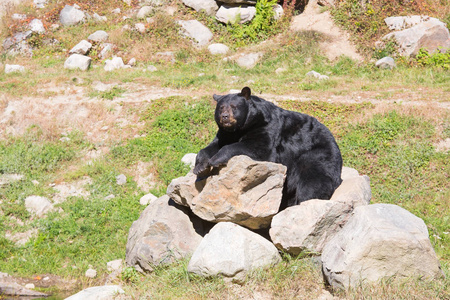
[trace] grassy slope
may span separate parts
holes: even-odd
[[[447,102],[450,78],[448,71],[434,68],[412,68],[407,61],[394,71],[376,70],[369,64],[357,64],[347,59],[330,62],[319,55],[316,45],[320,37],[309,34],[288,33],[263,46],[266,53],[261,64],[248,72],[232,64],[213,57],[205,51],[198,51],[177,36],[172,19],[154,15],[155,21],[147,35],[120,34],[120,27],[132,20],[124,21],[108,13],[113,5],[127,9],[122,1],[98,2],[92,10],[108,16],[111,22],[102,25],[90,23],[50,33],[62,41],[59,47],[42,46],[33,59],[2,57],[4,63],[24,63],[33,71],[34,76],[0,74],[0,86],[3,94],[9,97],[20,97],[25,95],[48,96],[36,89],[42,83],[70,82],[73,77],[81,78],[83,83],[71,82],[89,90],[90,83],[100,78],[105,82],[135,82],[178,88],[210,95],[212,91],[222,92],[251,83],[253,91],[285,95],[302,95],[320,101],[279,101],[281,107],[311,114],[330,127],[337,139],[346,164],[370,176],[374,203],[392,203],[402,206],[423,219],[429,228],[430,238],[448,278],[450,258],[449,224],[450,206],[448,154],[436,152],[434,142],[450,137],[448,112],[434,107],[437,102]],[[85,151],[99,146],[88,141],[82,132],[71,134],[69,143],[59,141],[59,133],[44,132],[38,127],[31,127],[25,135],[0,141],[0,173],[20,173],[25,175],[24,180],[1,188],[0,241],[0,270],[11,274],[27,276],[49,273],[82,279],[85,285],[99,283],[106,275],[106,261],[124,257],[127,230],[143,208],[137,204],[143,193],[131,179],[123,186],[115,185],[115,176],[121,173],[129,175],[130,167],[138,161],[148,161],[153,163],[158,185],[152,192],[161,195],[172,178],[183,175],[187,170],[179,161],[185,153],[198,151],[212,139],[215,128],[212,118],[213,107],[209,98],[193,99],[188,96],[162,99],[142,108],[142,120],[147,124],[143,130],[144,137],[110,142],[111,153],[91,165],[83,164],[80,158]],[[275,297],[311,299],[319,295],[323,287],[321,275],[311,260],[286,256],[283,263],[267,272],[258,272],[251,276],[243,287],[237,289],[219,279],[201,279],[186,273],[186,260],[167,267],[157,268],[153,274],[141,276],[128,269],[122,274],[126,290],[135,297],[172,298],[225,298],[228,294],[230,299],[252,295],[252,290]],[[126,58],[136,56],[141,64],[153,63],[161,70],[154,73],[144,72],[140,69],[107,73],[100,68],[82,74],[61,69],[68,49],[76,43],[72,38],[82,32],[92,32],[98,29],[107,30]],[[448,296],[449,279],[427,282],[412,280],[388,280],[376,285],[365,285],[338,295],[349,298],[391,298],[444,299]],[[76,180],[88,175],[93,181],[88,188],[91,194],[88,201],[74,196],[59,206],[65,213],[53,213],[41,220],[32,219],[24,207],[24,199],[29,195],[41,195],[51,197],[54,192],[48,183]],[[6,234],[26,231],[37,228],[38,236],[23,246],[16,246],[6,238]],[[48,23],[53,20],[63,3],[54,0],[46,10],[37,12],[29,7],[21,7],[28,14],[46,15]],[[367,102],[350,104],[328,103],[327,98],[353,98],[356,94],[382,101],[380,105]],[[402,99],[407,103],[409,94],[422,101],[423,106],[417,108],[388,103],[382,100]],[[176,64],[172,64],[155,57],[153,52],[175,49]],[[233,38],[203,15],[216,32],[216,39],[233,44]],[[331,80],[323,82],[306,78],[304,74],[313,68],[320,73],[330,75]],[[99,279],[87,283],[82,277],[89,264],[99,271]],[[177,17],[189,18],[192,13],[184,8]],[[119,97],[123,91],[117,90],[104,98]],[[287,71],[276,76],[275,69],[285,67]],[[117,196],[111,200],[103,200],[110,194]],[[7,104],[7,100],[1,100],[0,107]],[[88,5],[90,1],[81,1],[80,5]],[[39,185],[32,184],[32,180],[40,181]]]

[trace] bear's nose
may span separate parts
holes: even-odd
[[[229,114],[222,114],[222,119],[224,120],[228,120],[229,118]]]

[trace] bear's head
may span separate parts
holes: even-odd
[[[217,101],[217,104],[215,112],[215,120],[219,127],[225,131],[230,132],[234,132],[242,129],[246,122],[248,114],[249,108],[249,104],[251,97],[251,91],[249,87],[244,87],[241,92],[237,94],[219,95],[213,95],[214,100]]]

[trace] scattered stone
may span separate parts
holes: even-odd
[[[115,198],[115,195],[113,194],[111,194],[107,196],[103,199],[107,201]]]
[[[66,5],[62,10],[60,13],[60,21],[63,26],[69,26],[79,24],[77,23],[83,22],[86,18],[86,16],[84,12],[74,7],[75,6]]]
[[[118,260],[114,260],[107,263],[107,271],[111,272],[112,271],[121,271],[123,268],[123,260],[121,259],[116,259]]]
[[[280,74],[286,72],[287,70],[287,68],[283,67],[279,67],[281,68],[277,68],[275,71],[276,74]]]
[[[113,50],[113,44],[109,43],[103,43],[102,45],[102,49],[99,55],[99,56],[101,59],[105,59],[105,58],[109,57]]]
[[[150,203],[141,214],[138,220],[133,223],[129,231],[128,239],[126,247],[126,262],[128,266],[133,266],[139,271],[152,271],[154,266],[171,263],[175,260],[192,254],[202,239],[201,235],[197,233],[203,231],[198,224],[194,230],[194,225],[189,216],[188,208],[176,204],[166,195]]]
[[[261,52],[257,52],[259,53],[253,53],[242,55],[236,61],[239,66],[246,69],[251,69],[256,66],[256,65],[263,56],[263,53]]]
[[[25,71],[25,67],[20,65],[12,65],[6,64],[4,70],[5,74],[14,73],[24,73]]]
[[[277,20],[281,19],[284,14],[284,11],[282,6],[278,4],[277,4],[273,7],[274,15],[274,19]]]
[[[136,23],[134,26],[137,31],[141,33],[145,33],[146,31],[146,29],[145,24],[141,23]]]
[[[22,180],[24,177],[24,175],[20,174],[0,174],[0,188],[2,185],[6,185]],[[5,72],[6,74],[6,69]]]
[[[29,283],[25,285],[25,288],[28,289],[35,289],[35,285],[33,283]]]
[[[192,8],[197,11],[197,12],[202,11],[206,12],[207,15],[212,16],[214,15],[219,8],[215,0],[182,0],[183,3],[187,6]]]
[[[89,35],[88,40],[94,42],[98,43],[105,42],[107,41],[109,37],[108,33],[102,30],[99,30]]]
[[[365,175],[361,176],[350,178],[343,181],[340,186],[336,189],[331,198],[330,201],[334,202],[338,202],[345,203],[353,207],[368,205],[370,203],[371,197],[370,178]]]
[[[233,24],[237,23],[242,24],[249,22],[254,18],[256,14],[256,10],[255,6],[245,6],[235,7],[223,5],[218,10],[216,14],[216,19],[220,22],[227,24]]]
[[[70,296],[64,300],[80,300],[101,299],[111,299],[115,298],[118,294],[123,294],[125,293],[123,289],[119,286],[117,285],[105,285],[103,286],[91,287],[83,290],[74,295]]]
[[[65,201],[69,197],[81,197],[86,198],[90,196],[90,192],[85,190],[84,187],[85,186],[92,183],[92,178],[86,176],[79,180],[71,183],[67,183],[63,182],[52,187],[58,192],[53,196],[54,203],[61,203]]]
[[[375,66],[381,69],[392,69],[396,67],[396,64],[394,59],[390,57],[385,57],[383,58],[378,60],[375,64]]]
[[[344,203],[337,203],[326,200],[313,199],[304,202],[299,205],[289,207],[276,215],[272,220],[270,232],[271,239],[277,248],[293,255],[298,255],[303,252],[310,252],[320,254],[325,244],[338,232],[348,219],[353,207]]]
[[[29,31],[21,32],[15,34],[11,37],[9,37],[4,40],[2,45],[5,50],[11,49],[12,48],[16,45],[27,39],[32,36],[32,32],[30,29]]]
[[[158,199],[156,196],[150,193],[145,195],[140,198],[140,204],[145,206]]]
[[[27,15],[25,14],[20,14],[14,13],[11,17],[12,20],[23,21],[27,19]]]
[[[114,14],[120,14],[121,13],[121,9],[119,8],[115,8],[117,9],[113,9],[111,12]]]
[[[238,225],[228,222],[222,222],[215,225],[203,239],[193,254],[188,266],[188,271],[205,277],[221,275],[239,282],[243,281],[248,273],[256,269],[271,266],[280,262],[281,258],[275,246],[263,237],[253,232]]]
[[[150,65],[145,69],[151,72],[154,72],[158,70],[154,65]]]
[[[37,9],[38,8],[45,8],[46,3],[47,5],[47,0],[33,0],[33,2]]]
[[[95,278],[97,275],[97,271],[93,269],[89,268],[85,273],[85,276],[91,278]]]
[[[323,75],[315,71],[311,71],[307,73],[306,76],[311,77],[317,78],[317,79],[321,80],[325,80],[329,79],[329,77],[325,75]]]
[[[88,70],[91,63],[91,58],[80,54],[73,54],[65,61],[64,66],[65,69],[79,69],[83,71],[87,71]]]
[[[43,24],[41,20],[37,19],[33,19],[30,23],[29,26],[31,31],[40,34],[44,34],[46,31]]]
[[[445,140],[442,140],[438,142],[438,143],[434,145],[437,152],[443,152],[445,153],[450,151],[450,138],[446,138]]]
[[[131,58],[128,62],[127,65],[132,66],[136,66],[136,59],[135,58]]]
[[[104,70],[107,71],[112,71],[114,70],[123,68],[125,66],[121,57],[114,57],[111,59],[107,59],[105,62]]]
[[[126,176],[123,174],[119,174],[121,175],[116,176],[116,184],[118,185],[122,185],[126,184],[127,180]]]
[[[209,28],[205,26],[197,20],[179,20],[178,23],[182,28],[181,33],[189,38],[193,38],[194,45],[200,46],[204,46],[209,43],[209,42],[213,37],[213,35]]]
[[[149,15],[153,13],[154,9],[153,7],[149,6],[143,6],[138,12],[136,16],[139,19],[143,19],[147,17]]]
[[[86,40],[83,40],[80,42],[72,48],[69,52],[71,54],[78,54],[85,55],[89,52],[92,47],[92,44]]]
[[[54,209],[54,207],[50,200],[44,197],[38,196],[28,196],[25,200],[25,206],[28,212],[29,212],[40,218],[44,216],[45,214]]]
[[[437,23],[441,22],[439,20],[435,18],[431,18],[427,16],[415,15],[411,15],[413,16],[398,16],[388,17],[384,20],[386,24],[390,30],[401,30],[406,29],[419,24],[423,22],[431,20]]]
[[[356,287],[362,282],[376,282],[384,278],[399,277],[422,277],[430,279],[441,277],[443,273],[436,255],[430,242],[427,227],[423,221],[409,212],[398,206],[389,204],[373,204],[375,205],[361,206],[357,207],[348,221],[344,226],[325,246],[322,253],[323,271],[325,278],[333,288],[343,288]]]
[[[191,167],[192,169],[195,165],[195,163],[197,154],[195,153],[187,153],[189,154],[185,154],[181,160],[183,163]]]
[[[24,232],[8,233],[8,231],[5,235],[5,238],[13,242],[18,246],[22,246],[21,247],[25,245],[29,242],[31,238],[37,237],[38,233],[38,229],[33,228]],[[20,224],[20,222],[17,223]],[[23,225],[24,224],[20,225],[23,226]]]
[[[211,54],[216,55],[224,55],[228,53],[229,49],[229,47],[223,44],[219,43],[215,43],[208,46],[208,49]]]
[[[93,14],[93,19],[98,22],[105,22],[107,21],[107,17],[105,16],[101,16],[96,13]]]

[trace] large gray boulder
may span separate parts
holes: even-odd
[[[207,277],[219,275],[238,281],[242,281],[249,272],[258,268],[267,267],[279,263],[281,258],[275,246],[266,239],[255,233],[238,225],[228,222],[223,222],[214,226],[211,230],[203,239],[198,247],[193,254],[188,266],[188,271]]]
[[[213,16],[219,8],[215,0],[182,0],[183,4],[187,6],[192,8],[198,12],[203,11],[210,16]]]
[[[84,21],[86,18],[86,16],[84,12],[74,7],[74,6],[67,5],[61,10],[60,15],[60,21],[63,26],[68,26],[75,25],[79,23]]]
[[[342,227],[347,221],[352,210],[351,206],[347,204],[323,200],[314,199],[303,202],[299,205],[289,207],[273,217],[270,230],[269,232],[271,239],[277,248],[293,255],[297,255],[303,252],[314,253],[320,253],[325,245]]]
[[[430,279],[439,277],[443,275],[439,262],[429,239],[427,227],[423,221],[409,212],[398,206],[389,204],[373,204],[375,205],[361,206],[357,207],[346,224],[325,246],[322,253],[323,272],[329,284],[335,288],[345,288],[354,287],[363,282],[376,282],[384,278],[388,278],[392,276],[407,277],[422,277]]]
[[[210,42],[213,37],[213,35],[209,28],[205,26],[197,20],[179,20],[178,23],[182,28],[181,33],[185,36],[192,39],[194,43],[194,45],[199,46],[206,46]]]
[[[146,209],[142,212],[138,220],[133,223],[129,231],[128,239],[126,247],[126,263],[140,271],[152,271],[154,266],[162,264],[167,264],[186,256],[192,254],[199,244],[202,238],[194,228],[193,222],[188,215],[188,208],[180,206],[175,203],[167,196],[163,196],[149,204]],[[201,226],[197,224],[197,230],[201,231]]]
[[[275,163],[254,161],[246,156],[235,156],[228,161],[227,166],[223,167],[215,174],[202,181],[196,181],[196,176],[191,173],[183,178],[174,180],[167,189],[169,195],[173,200],[182,205],[189,206],[196,215],[205,220],[215,222],[229,221],[254,229],[265,228],[269,226],[273,216],[278,212],[282,196],[282,191],[287,167]]]
[[[403,28],[407,28],[402,30],[393,32],[386,35],[381,39],[385,40],[394,39],[398,46],[400,54],[406,56],[415,56],[421,48],[425,48],[428,52],[432,53],[438,51],[439,48],[445,50],[443,51],[450,49],[450,33],[445,24],[437,19],[426,16],[411,16],[409,17],[393,17],[385,19],[385,21],[389,27],[394,29]]]
[[[109,37],[108,33],[102,30],[97,30],[97,31],[88,36],[88,40],[93,42],[100,43],[105,42],[107,41]]]

